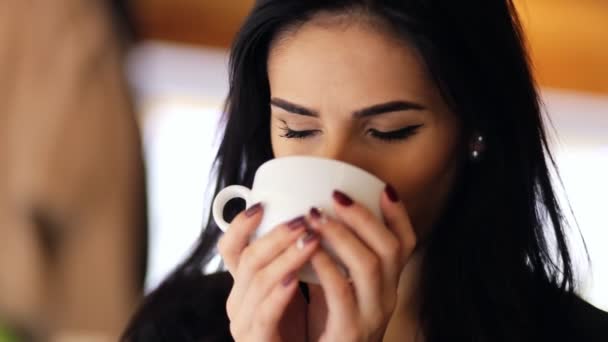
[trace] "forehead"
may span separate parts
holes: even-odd
[[[385,97],[422,96],[434,86],[429,81],[424,64],[416,49],[409,44],[379,29],[363,23],[327,25],[310,22],[287,34],[279,40],[271,49],[268,62],[269,79],[272,92],[296,96],[301,94],[338,97],[349,95],[353,98],[365,99],[371,97]]]

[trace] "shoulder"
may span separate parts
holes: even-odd
[[[226,311],[226,301],[232,286],[232,277],[225,272],[206,275],[199,274],[179,275],[172,276],[157,289],[147,296],[141,307],[133,318],[123,337],[123,341],[135,342],[140,341],[153,342],[176,341],[207,341],[211,342],[232,341],[229,330],[229,322]]]
[[[539,333],[534,340],[545,341],[559,341],[604,342],[608,341],[608,314],[588,303],[571,289],[565,290],[554,284],[540,281],[535,283],[534,291],[527,298],[533,305],[529,307],[535,313],[531,314],[536,317],[533,321],[531,328]]]
[[[569,308],[568,316],[574,329],[574,333],[577,341],[608,341],[608,313],[601,310],[595,307],[579,297],[573,294]]]

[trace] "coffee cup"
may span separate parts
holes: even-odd
[[[306,156],[290,156],[270,160],[259,167],[255,175],[251,189],[238,185],[231,185],[220,191],[214,200],[212,208],[212,216],[221,230],[227,231],[230,225],[223,217],[224,206],[230,201],[237,198],[244,199],[247,208],[257,203],[262,203],[264,207],[263,217],[256,231],[251,237],[252,241],[262,236],[281,224],[289,221],[294,218],[305,215],[314,207],[321,209],[323,213],[331,217],[335,217],[334,206],[332,195],[335,189],[345,193],[355,201],[369,209],[376,217],[381,218],[380,199],[385,187],[385,183],[373,175],[362,169],[350,164],[336,160]],[[318,278],[309,263],[302,270],[299,275],[300,280],[311,283],[318,283]],[[334,250],[325,242],[321,240],[321,245],[335,258]]]

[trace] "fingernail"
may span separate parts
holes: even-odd
[[[248,217],[252,217],[262,209],[262,207],[261,203],[257,203],[249,208],[245,211],[245,216]]]
[[[313,219],[317,219],[317,220],[322,218],[322,214],[320,210],[318,208],[314,207],[310,209],[310,215]]]
[[[388,198],[394,203],[399,202],[399,196],[395,189],[389,184],[387,184],[385,190],[386,193]]]
[[[310,230],[308,230],[305,235],[304,235],[297,240],[297,248],[301,250],[307,245],[319,239],[319,235],[316,233]]]
[[[327,223],[328,221],[326,217],[321,210],[321,209],[314,207],[313,206],[310,210],[310,215],[312,219],[311,222],[312,228],[316,229],[320,228],[319,225],[323,225]]]
[[[285,287],[287,287],[292,284],[295,279],[296,279],[296,275],[294,273],[290,273],[282,282],[282,285]]]
[[[292,220],[287,223],[287,227],[291,230],[296,230],[306,225],[305,217],[301,216]]]
[[[350,197],[343,193],[337,190],[336,189],[333,193],[333,198],[341,205],[347,207],[351,206],[354,202],[353,201]]]

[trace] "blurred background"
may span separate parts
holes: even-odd
[[[209,173],[218,137],[217,124],[227,89],[227,49],[244,16],[252,6],[253,0],[0,0],[0,174],[0,342],[23,340],[89,341],[114,340],[144,292],[154,288],[191,249],[207,216],[209,195]],[[516,1],[529,41],[535,73],[542,90],[546,113],[553,125],[551,139],[563,183],[560,197],[573,208],[571,240],[580,266],[581,295],[600,309],[608,310],[608,222],[606,202],[608,184],[608,0],[521,0]],[[585,240],[591,263],[587,265],[581,235]]]

